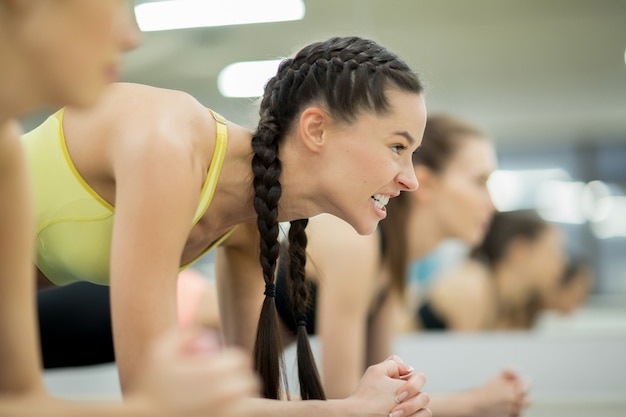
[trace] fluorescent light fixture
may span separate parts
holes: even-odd
[[[304,0],[171,0],[167,1],[159,1],[139,4],[134,8],[140,29],[145,32],[187,28],[220,26],[272,22],[300,20],[305,16]]]
[[[604,217],[601,221],[592,223],[592,228],[596,236],[602,239],[626,237],[626,218],[623,214],[626,210],[626,196],[612,196],[603,198],[599,201],[598,208],[599,211],[603,212]]]
[[[557,181],[553,180],[544,182],[539,184],[536,196],[536,206],[539,214],[547,221],[574,224],[584,224],[587,220],[581,203],[583,194],[586,184],[582,182],[570,181]]]
[[[602,181],[595,180],[586,184],[583,190],[581,205],[584,214],[587,219],[592,222],[602,222],[608,215],[607,208],[608,206],[604,203],[599,203],[604,199],[612,196],[612,191],[608,184]]]
[[[536,206],[535,195],[537,191],[537,185],[547,181],[555,180],[558,181],[567,181],[571,179],[570,175],[564,170],[560,168],[548,168],[546,169],[514,170],[497,170],[491,174],[488,183],[488,188],[493,202],[498,211],[508,211],[527,208],[532,208]]]
[[[219,90],[222,95],[226,97],[258,97],[262,96],[264,87],[268,80],[276,74],[279,65],[282,60],[253,61],[241,62],[234,63],[227,66],[220,71],[217,81]]]

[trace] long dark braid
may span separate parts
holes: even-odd
[[[310,345],[307,330],[306,314],[309,306],[309,286],[305,281],[306,248],[307,240],[305,229],[308,223],[308,219],[291,221],[291,226],[289,230],[289,265],[287,273],[290,278],[290,299],[297,325],[297,350],[298,372],[301,398],[305,400],[312,399],[327,399],[320,383],[320,379]]]
[[[255,369],[260,373],[263,384],[263,396],[278,399],[280,390],[280,354],[282,347],[277,324],[278,320],[274,299],[275,291],[274,277],[279,250],[278,237],[278,204],[281,194],[280,176],[281,166],[278,156],[279,143],[295,122],[297,115],[309,104],[325,105],[334,119],[352,123],[361,111],[372,111],[383,115],[389,107],[385,91],[392,86],[406,92],[421,93],[422,86],[414,72],[395,55],[374,42],[356,37],[345,37],[312,44],[304,48],[293,58],[282,61],[277,73],[266,85],[260,108],[260,122],[252,140],[254,155],[252,162],[255,195],[254,205],[258,218],[257,222],[261,238],[260,260],[266,285],[265,298],[260,316],[255,349]],[[298,323],[298,353],[300,394],[303,399],[325,399],[306,333],[304,313],[309,298],[304,274],[306,241],[305,229],[308,219],[293,221],[290,230],[289,269],[292,302]]]

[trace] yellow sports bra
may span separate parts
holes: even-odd
[[[23,140],[34,190],[36,222],[36,265],[47,278],[56,285],[64,285],[77,281],[88,281],[98,284],[109,284],[111,241],[115,209],[91,188],[76,169],[68,152],[62,125],[64,110],[62,109],[50,117],[37,128],[23,136]],[[216,146],[193,220],[192,228],[206,211],[212,200],[220,174],[227,146],[227,129],[225,119],[218,114],[209,110],[216,121],[217,133]],[[204,251],[202,255],[221,243],[231,233],[233,228]],[[189,266],[194,260],[180,269]]]

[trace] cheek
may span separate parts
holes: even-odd
[[[351,155],[351,175],[357,178],[357,184],[372,186],[377,189],[391,181],[396,173],[394,170],[393,165],[389,160],[384,158],[384,154],[371,150],[363,149],[362,151]],[[339,163],[347,168],[344,160]]]
[[[480,201],[474,189],[474,186],[464,181],[459,181],[449,186],[447,196],[448,202],[447,206],[449,211],[453,212],[448,215],[452,215],[454,212],[454,216],[464,223],[466,227],[475,227],[480,219],[482,213]]]

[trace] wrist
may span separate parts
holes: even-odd
[[[451,397],[452,402],[458,404],[456,408],[458,412],[456,413],[460,417],[474,417],[477,412],[477,404],[474,395],[470,391],[459,393]]]
[[[474,417],[480,414],[475,413],[477,412],[476,401],[470,392],[458,392],[460,393],[432,395],[430,402],[428,407],[432,410],[433,415],[441,417]]]

